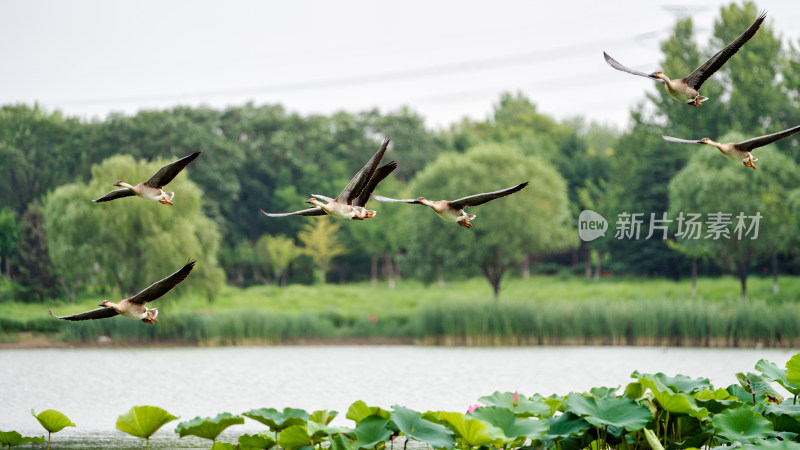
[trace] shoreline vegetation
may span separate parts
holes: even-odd
[[[612,278],[596,282],[572,276],[537,276],[505,281],[503,296],[495,302],[490,288],[481,278],[453,281],[441,286],[402,280],[395,289],[387,289],[382,284],[358,283],[318,286],[295,285],[283,288],[270,285],[243,288],[227,287],[214,302],[188,295],[159,304],[161,324],[151,326],[127,319],[116,319],[68,323],[50,318],[48,308],[62,315],[97,303],[102,294],[80,299],[74,304],[63,302],[42,304],[1,303],[8,312],[0,320],[0,349],[18,348],[228,346],[267,345],[403,345],[476,346],[599,345],[800,348],[800,277],[780,278],[780,293],[772,293],[772,279],[753,277],[751,295],[744,298],[734,295],[736,280],[731,277],[700,279],[697,296],[691,297],[689,280],[638,279]]]

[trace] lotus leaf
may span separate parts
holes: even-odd
[[[739,407],[741,408],[727,410],[715,415],[711,420],[715,430],[715,434],[723,437],[733,442],[739,442],[750,443],[767,437],[773,429],[771,422],[759,414],[746,407]]]
[[[434,448],[453,448],[455,445],[455,440],[454,433],[448,428],[440,424],[423,419],[420,413],[398,405],[393,405],[394,412],[391,413],[391,419],[408,439],[413,439],[425,443]]]
[[[769,381],[760,375],[750,372],[746,374],[740,373],[736,373],[736,376],[739,382],[747,392],[757,394],[759,393],[764,394],[769,398],[778,403],[782,402],[783,398],[772,386]]]
[[[211,448],[211,450],[236,450],[240,447],[237,444],[221,442],[214,442]]]
[[[648,442],[652,450],[664,450],[663,445],[659,441],[657,435],[651,429],[644,428],[643,431]]]
[[[366,448],[372,448],[380,443],[388,441],[393,434],[392,430],[388,427],[390,421],[378,415],[372,415],[362,419],[357,425],[355,431],[356,439],[355,446],[357,449]]]
[[[568,411],[560,415],[552,417],[545,420],[549,427],[548,431],[544,438],[550,440],[557,441],[583,433],[591,428],[591,424],[581,417]]]
[[[513,411],[497,406],[488,406],[479,408],[469,415],[473,417],[485,421],[502,430],[505,436],[513,440],[524,437],[533,440],[538,440],[543,437],[548,428],[547,423],[541,420],[537,420],[528,418],[517,418]]]
[[[309,418],[309,414],[305,411],[301,409],[287,408],[281,412],[273,408],[262,408],[249,411],[242,414],[246,417],[250,418],[268,426],[273,432],[279,432],[293,425],[304,425]]]
[[[355,450],[355,444],[353,440],[342,434],[337,434],[330,439],[330,450]]]
[[[589,395],[600,398],[603,397],[616,397],[616,391],[618,391],[620,387],[618,386],[613,388],[611,387],[594,387],[589,390]]]
[[[48,409],[42,412],[37,415],[32,408],[31,413],[49,433],[54,433],[60,431],[67,426],[76,427],[76,426],[67,416],[60,412],[52,409]]]
[[[502,430],[486,422],[458,412],[438,412],[436,414],[442,422],[455,433],[457,438],[462,440],[464,445],[470,447],[474,447],[497,444],[501,445],[505,443],[506,439]],[[427,418],[427,414],[422,416]]]
[[[19,433],[15,431],[0,431],[0,447],[13,447],[21,445],[28,443],[37,443],[44,444],[45,441],[44,436],[36,437],[31,437],[23,436]]]
[[[735,384],[727,387],[726,389],[732,396],[736,398],[740,401],[744,403],[751,403],[754,405],[764,405],[768,402],[766,396],[762,393],[752,393],[748,391],[743,387],[739,384]]]
[[[692,395],[698,405],[707,409],[712,414],[716,414],[728,408],[741,406],[742,404],[725,389],[721,388],[713,391],[708,389],[697,392]]]
[[[338,411],[318,410],[309,415],[308,420],[311,421],[327,425],[338,415]]]
[[[748,450],[800,450],[800,443],[787,440],[767,439],[758,441],[754,444],[749,444],[742,447]]]
[[[708,410],[698,406],[693,398],[683,393],[676,393],[659,379],[651,375],[646,375],[638,380],[646,387],[650,389],[653,396],[662,409],[672,414],[683,414],[692,416],[699,419],[705,419],[708,415]]]
[[[545,417],[550,415],[551,407],[542,401],[533,401],[518,393],[518,398],[517,405],[514,406],[513,393],[509,392],[503,392],[495,391],[492,395],[481,397],[477,400],[486,406],[496,406],[510,410],[522,417],[532,417],[530,416]]]
[[[269,450],[277,444],[271,437],[265,434],[260,433],[253,435],[246,434],[239,436],[238,441],[239,445],[242,450]]]
[[[168,422],[179,418],[158,407],[152,406],[134,406],[126,413],[119,416],[116,424],[116,428],[124,432],[140,438],[148,439],[159,429]]]
[[[786,364],[786,380],[790,383],[794,385],[800,386],[800,353],[799,353],[792,356]]]
[[[624,395],[629,398],[633,400],[637,400],[643,396],[646,390],[646,389],[642,384],[638,382],[632,382],[627,385],[624,391]]]
[[[278,443],[283,449],[294,449],[307,446],[313,446],[315,443],[312,438],[307,429],[304,425],[293,425],[281,431]]]
[[[533,402],[538,403],[543,403],[549,407],[549,412],[545,415],[539,417],[543,418],[552,417],[559,409],[565,400],[565,396],[553,395],[547,397],[543,397],[539,394],[535,394],[529,399]]]
[[[777,382],[796,397],[800,392],[800,386],[789,382],[787,379],[787,370],[779,368],[776,364],[761,358],[754,368],[762,372],[763,379]]]
[[[215,441],[219,434],[227,428],[233,425],[244,423],[244,418],[240,416],[235,416],[228,413],[222,413],[213,418],[203,418],[197,417],[189,421],[179,423],[175,430],[181,437],[192,435]]]
[[[332,436],[336,434],[344,434],[353,433],[352,429],[345,427],[340,427],[325,425],[309,420],[305,426],[313,441],[320,442],[325,436]]]
[[[598,398],[572,393],[566,398],[567,410],[582,417],[590,423],[596,426],[614,426],[623,427],[629,431],[635,431],[643,428],[653,417],[649,409],[626,397],[606,397]]]
[[[683,431],[684,435],[690,435],[681,442],[673,442],[667,446],[667,450],[697,449],[704,447],[713,436],[713,433],[701,432],[697,432],[694,434]]]
[[[785,432],[800,433],[800,405],[790,405],[782,404],[780,405],[769,405],[765,410],[764,415],[772,422],[774,431]]]
[[[357,424],[363,419],[372,415],[378,415],[388,420],[390,415],[389,411],[385,411],[378,407],[368,407],[365,402],[360,400],[353,403],[348,410],[345,418],[352,420]]]

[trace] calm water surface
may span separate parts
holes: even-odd
[[[44,431],[29,412],[52,408],[65,413],[77,426],[52,435],[59,448],[143,448],[142,441],[115,430],[116,418],[136,405],[156,405],[181,418],[164,426],[151,440],[151,448],[209,448],[208,441],[192,438],[178,439],[174,431],[178,422],[225,412],[237,414],[253,409],[294,407],[308,410],[329,409],[342,413],[333,423],[348,426],[353,424],[343,417],[349,405],[358,400],[387,409],[396,404],[419,410],[464,411],[480,397],[498,390],[542,395],[565,394],[598,386],[625,386],[634,370],[709,378],[716,388],[736,383],[735,372],[753,371],[757,360],[764,358],[782,366],[797,351],[768,349],[710,349],[630,347],[567,347],[451,348],[400,346],[286,346],[278,347],[188,348],[162,349],[54,349],[0,350],[0,430],[16,430],[25,435],[41,435]],[[244,425],[230,427],[220,440],[232,442],[242,433],[256,433],[266,429],[260,423],[247,419]]]

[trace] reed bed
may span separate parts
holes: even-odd
[[[388,315],[345,314],[334,309],[285,313],[246,309],[211,311],[173,311],[163,314],[158,326],[145,326],[137,321],[118,319],[68,323],[47,317],[20,321],[7,317],[0,319],[0,341],[13,341],[14,333],[26,332],[40,333],[66,342],[92,344],[102,337],[109,337],[113,343],[128,345],[159,343],[179,345],[226,345],[281,344],[338,339],[373,339],[392,338],[425,345],[652,345],[737,347],[741,346],[800,347],[800,304],[788,301],[767,301],[763,299],[710,300],[692,298],[677,300],[669,299],[550,301],[546,300],[506,301],[445,300],[421,306],[407,313]]]
[[[414,321],[417,325],[415,337],[419,342],[440,345],[561,345],[568,344],[591,345],[654,345],[739,347],[744,346],[795,347],[800,345],[800,305],[788,302],[773,304],[761,299],[719,301],[654,299],[656,300],[557,302],[478,303],[468,304],[452,302],[420,309]]]

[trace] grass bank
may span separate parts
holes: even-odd
[[[596,282],[576,277],[536,277],[526,280],[509,280],[504,284],[499,302],[494,302],[489,284],[480,278],[428,286],[412,281],[401,281],[395,289],[367,283],[322,286],[261,286],[242,289],[227,287],[213,303],[197,297],[158,300],[161,324],[151,327],[125,318],[71,323],[50,318],[48,308],[61,315],[97,307],[99,297],[83,298],[76,303],[32,304],[0,303],[6,312],[0,320],[0,340],[13,343],[23,332],[56,341],[92,344],[101,336],[110,336],[113,342],[140,345],[157,342],[179,345],[228,345],[275,344],[348,339],[388,339],[438,345],[549,345],[572,344],[732,346],[763,346],[800,347],[800,278],[781,278],[781,293],[773,294],[770,279],[750,278],[750,295],[744,299],[738,297],[738,282],[732,278],[700,279],[697,296],[691,298],[689,281],[622,279],[604,279]]]

